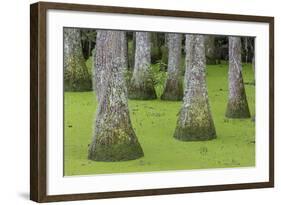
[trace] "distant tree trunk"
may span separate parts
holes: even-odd
[[[150,34],[151,38],[151,63],[154,64],[161,59],[161,46],[159,40],[159,33],[155,32],[151,32]]]
[[[255,53],[252,58],[252,68],[254,76],[254,83],[255,81]]]
[[[164,41],[163,46],[162,44],[160,48],[161,52],[161,59],[160,70],[163,71],[167,71],[168,57],[168,33],[165,33],[164,36]]]
[[[185,66],[184,83],[184,90],[188,89],[186,87],[188,84],[188,80],[190,71],[188,71],[189,67],[189,63],[191,59],[192,45],[191,40],[192,42],[193,36],[193,35],[186,34],[185,37]]]
[[[254,75],[254,84],[255,82],[255,47],[254,43],[255,43],[253,39],[251,42],[250,40],[250,50],[252,53],[252,67]]]
[[[92,56],[91,55],[92,47],[91,48],[92,44],[92,42],[93,41],[89,40],[88,47],[88,57]]]
[[[245,56],[245,62],[248,63],[248,49],[249,51],[248,46],[248,38],[246,37],[244,38],[244,42]]]
[[[134,68],[135,56],[136,40],[136,32],[133,32],[132,37],[132,43],[131,47],[128,51],[129,55],[129,67],[132,72]]]
[[[124,72],[125,71],[122,53],[122,37],[125,32],[119,31],[98,31],[97,50],[98,52],[96,58],[103,69],[103,75],[98,74],[102,79],[98,87],[99,98],[95,126],[95,130],[92,142],[89,148],[89,153],[88,158],[97,161],[120,161],[136,159],[143,156],[144,154],[133,129],[130,118],[129,113],[127,97],[127,90],[125,85]],[[97,69],[96,72],[101,72],[101,69]]]
[[[155,99],[157,98],[153,83],[153,80],[150,71],[151,58],[150,55],[151,46],[150,43],[150,34],[147,32],[136,32],[136,42],[135,61],[133,74],[129,88],[129,98],[134,99],[143,99],[141,100]]]
[[[91,75],[88,71],[85,62],[82,51],[82,47],[80,29],[72,28],[65,28],[64,31],[64,76],[65,88],[63,88],[67,91],[88,91],[92,89],[92,86]]]
[[[127,39],[126,32],[122,32],[121,35],[121,50],[123,66],[124,68],[128,69],[128,44]]]
[[[227,108],[226,113],[226,117],[231,118],[249,118],[250,114],[244,86],[243,81],[242,73],[241,54],[241,41],[240,37],[229,37],[229,72],[228,76],[229,86],[229,92]]]
[[[206,35],[205,38],[205,44],[206,60],[206,64],[210,64],[211,65],[216,64],[216,53],[215,40],[215,36],[213,35]]]
[[[164,91],[161,97],[162,100],[182,100],[183,94],[183,87],[180,73],[180,69],[181,51],[182,38],[181,34],[168,34],[168,77],[166,81]]]
[[[175,138],[184,141],[207,140],[216,138],[216,133],[211,113],[209,104],[207,88],[205,76],[206,68],[206,63],[204,43],[204,35],[187,35],[186,38],[190,41],[190,45],[185,45],[187,46],[186,50],[190,49],[190,58],[186,66],[186,71],[188,73],[185,77],[185,83],[188,83],[185,87],[183,103],[180,111],[174,135]]]

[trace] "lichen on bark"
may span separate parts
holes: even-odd
[[[246,94],[244,86],[242,74],[241,51],[241,41],[240,37],[229,37],[229,66],[228,81],[229,83],[228,88],[229,86],[228,102],[226,111],[225,116],[229,118],[250,118],[250,113],[246,96]]]
[[[169,100],[173,101],[182,100],[183,94],[183,86],[180,71],[181,48],[182,38],[181,34],[168,34],[168,68],[167,72],[168,74],[167,79],[165,83],[165,86],[164,91],[161,97],[162,100]]]
[[[97,47],[96,58],[98,62],[99,68],[95,70],[97,79],[98,105],[95,126],[95,130],[91,145],[90,143],[88,158],[97,161],[122,161],[136,159],[145,155],[143,151],[134,131],[131,122],[129,114],[126,85],[125,84],[124,73],[126,69],[122,52],[122,31],[98,31],[98,38]]]
[[[129,98],[132,99],[139,99],[143,100],[156,99],[157,97],[154,87],[152,76],[150,72],[151,60],[151,50],[150,33],[148,32],[136,32],[136,46],[135,55],[134,68],[133,75],[130,82],[129,89]]]
[[[64,90],[67,91],[88,91],[92,90],[92,83],[91,74],[88,70],[86,66],[84,57],[82,52],[82,48],[81,39],[80,29],[74,28],[64,28],[63,32],[64,36]]]
[[[184,94],[183,103],[179,113],[179,115],[175,131],[174,136],[177,140],[187,141],[208,140],[216,138],[216,133],[214,124],[209,104],[205,73],[206,73],[206,63],[204,41],[204,36],[200,35],[186,35],[186,52],[186,56],[186,71],[184,83],[186,84],[184,87]]]

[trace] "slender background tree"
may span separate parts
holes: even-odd
[[[150,72],[151,60],[151,48],[150,33],[148,32],[136,32],[136,47],[135,54],[134,69],[133,74],[130,85],[129,92],[129,98],[134,99],[143,99],[141,100],[155,99],[157,98],[156,93],[154,87],[153,80]]]
[[[125,32],[121,32],[120,36],[121,40],[121,56],[123,64],[123,67],[127,69],[128,69],[128,46],[127,33]]]
[[[165,85],[164,91],[161,97],[162,100],[182,100],[183,94],[183,86],[181,76],[181,71],[180,66],[182,45],[182,35],[180,34],[168,34],[168,68],[167,72],[168,76]]]
[[[207,35],[203,36],[205,37],[205,44],[206,60],[206,64],[216,64],[216,51],[215,40],[215,36],[213,35]]]
[[[225,116],[229,118],[248,118],[250,117],[250,113],[246,96],[246,94],[243,81],[242,73],[241,50],[241,38],[239,37],[229,37],[229,67],[228,80],[229,86],[228,84],[229,89],[228,102]]]

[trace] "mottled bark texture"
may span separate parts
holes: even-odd
[[[188,81],[187,83],[187,81],[189,77],[189,63],[191,58],[192,46],[191,48],[192,44],[191,42],[193,39],[193,35],[186,34],[185,37],[185,48],[184,46],[185,54],[185,68],[184,79],[183,86],[184,84],[183,89],[186,90],[187,88]]]
[[[185,81],[186,85],[185,86],[183,103],[180,111],[174,135],[176,139],[184,141],[193,141],[208,140],[216,138],[216,133],[211,113],[209,104],[205,73],[206,73],[206,63],[204,43],[204,36],[200,35],[188,35],[186,36],[190,44],[185,45],[187,46],[186,50],[190,50],[189,54],[190,54],[188,62],[186,64],[186,71],[188,73],[185,77]]]
[[[250,114],[247,100],[244,86],[242,74],[241,53],[241,41],[240,37],[229,37],[229,71],[228,75],[229,89],[228,101],[227,108],[225,116],[229,118],[249,118]]]
[[[123,66],[126,70],[128,67],[128,45],[126,32],[121,32],[120,36],[121,40],[121,54],[122,54],[121,56],[123,64]]]
[[[173,101],[182,100],[183,94],[183,87],[180,72],[181,49],[182,38],[181,34],[168,34],[168,47],[169,51],[168,58],[168,68],[167,72],[168,74],[167,79],[165,83],[165,86],[164,91],[161,97],[162,100],[171,100]]]
[[[129,114],[127,95],[127,90],[125,84],[124,73],[126,69],[124,66],[124,59],[122,55],[122,37],[124,33],[120,31],[98,31],[97,48],[96,57],[99,63],[99,69],[96,69],[96,74],[100,79],[98,87],[98,105],[95,126],[95,130],[92,142],[90,145],[88,158],[97,161],[122,161],[135,159],[144,156],[143,151],[139,143],[132,126]]]
[[[94,90],[96,91],[96,95],[98,100],[100,99],[100,92],[101,88],[100,88],[103,83],[104,78],[103,76],[105,73],[105,69],[107,65],[106,52],[108,52],[108,49],[105,44],[107,43],[106,39],[107,37],[107,33],[102,31],[103,30],[97,30],[96,42],[96,46],[94,54],[94,64],[93,62],[94,69],[93,67],[94,73],[94,80],[93,78]],[[126,36],[126,32],[120,32],[120,44],[121,48],[120,52],[120,56],[122,64],[122,68],[123,68],[127,69],[128,65],[127,40]]]
[[[206,64],[216,64],[216,53],[215,40],[215,36],[211,35],[206,35],[205,38],[205,48],[206,60]]]
[[[94,86],[94,90],[96,91],[96,95],[98,102],[100,99],[101,87],[104,82],[103,81],[105,78],[103,76],[108,62],[106,60],[106,53],[108,50],[107,46],[106,48],[106,43],[107,33],[100,30],[97,30],[96,42],[95,53],[93,53],[94,57],[93,65],[94,73],[94,80],[93,78]]]
[[[129,98],[132,99],[139,99],[143,100],[156,99],[157,97],[154,87],[152,76],[150,71],[151,59],[151,55],[150,57],[151,52],[150,33],[148,32],[136,32],[136,43],[135,58],[133,75],[130,83],[129,90]]]
[[[81,39],[80,29],[72,28],[65,28],[63,34],[64,32],[64,83],[65,81],[64,87],[65,91],[87,91],[92,90],[92,82],[91,75],[88,71],[86,66],[84,57],[82,52],[82,48]]]

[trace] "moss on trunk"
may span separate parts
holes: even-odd
[[[67,91],[88,91],[92,90],[92,76],[90,72],[88,70],[86,66],[82,51],[81,37],[80,30],[75,28],[64,28],[64,90]]]
[[[205,97],[202,95],[198,95],[197,100],[193,99],[188,107],[184,106],[181,108],[180,115],[174,135],[175,138],[179,140],[186,141],[199,141],[215,139],[216,137],[216,133],[214,123],[210,112],[208,103],[206,99],[201,99]]]
[[[225,116],[229,118],[249,118],[251,117],[249,109],[247,100],[246,99],[245,89],[242,89],[244,90],[240,91],[242,97],[238,99],[230,99],[228,102],[226,111]]]
[[[146,100],[157,99],[156,90],[155,92],[153,81],[151,75],[145,71],[145,72],[141,74],[139,71],[139,76],[137,79],[132,78],[131,82],[128,89],[129,89],[129,98],[132,99]]]
[[[179,101],[183,99],[183,85],[181,79],[178,78],[177,80],[169,79],[167,79],[164,91],[162,95],[161,96],[161,100],[175,101]]]
[[[100,125],[99,131],[96,134],[94,142],[90,146],[88,158],[92,160],[99,161],[123,161],[136,159],[145,156],[142,149],[132,128],[128,126],[123,123],[116,124],[109,119],[106,123],[106,125]]]

